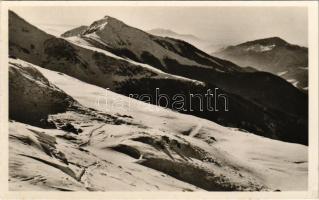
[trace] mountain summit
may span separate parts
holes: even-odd
[[[84,35],[87,34],[93,33],[97,31],[102,31],[106,29],[106,25],[108,25],[112,27],[113,28],[120,28],[125,25],[123,22],[117,19],[106,15],[107,16],[103,16],[105,17],[101,19],[93,22],[83,33]]]
[[[234,46],[230,46],[218,52],[212,54],[212,55],[225,59],[229,60],[239,65],[244,67],[249,66],[253,67],[261,71],[265,71],[270,72],[279,76],[285,79],[296,87],[302,90],[307,90],[308,86],[308,49],[305,47],[301,47],[297,45],[293,45],[278,37],[271,37],[247,42]]]
[[[255,40],[246,42],[238,45],[239,46],[247,46],[259,44],[260,45],[268,45],[285,46],[290,44],[281,38],[279,37],[269,37],[271,38],[267,38]]]

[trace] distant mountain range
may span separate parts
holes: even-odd
[[[168,29],[156,28],[157,29],[153,29],[146,31],[149,33],[153,35],[164,37],[168,37],[182,40],[187,42],[197,47],[198,48],[202,49],[207,46],[207,41],[191,34],[183,34],[177,33],[173,31]]]
[[[157,29],[152,29],[148,31],[147,32],[151,34],[160,36],[165,37],[170,37],[183,40],[188,42],[188,40],[200,41],[204,41],[203,40],[193,35],[189,34],[180,34],[168,29],[155,28]]]
[[[225,47],[227,45],[223,44],[213,44],[211,41],[203,39],[191,34],[180,34],[168,29],[167,29],[158,28],[147,31],[147,32],[151,34],[164,37],[168,37],[182,40],[187,42],[195,46],[205,52],[209,53],[217,51]]]
[[[282,77],[292,84],[296,87],[302,90],[308,90],[308,48],[295,45],[289,43],[282,39],[278,37],[271,37],[247,42],[234,46],[230,46],[218,52],[212,53],[212,55],[225,59],[229,60],[239,65],[244,67],[248,66],[253,67],[261,71],[267,71]]]
[[[78,36],[71,37],[66,40],[49,35],[28,23],[14,13],[10,12],[9,25],[10,55],[45,68],[65,73],[86,82],[106,88],[110,88],[114,91],[126,95],[133,94],[154,94],[156,88],[160,88],[162,92],[172,97],[178,93],[186,95],[190,93],[204,95],[207,89],[218,88],[229,97],[229,112],[215,112],[201,111],[198,105],[194,105],[194,110],[185,112],[211,120],[227,126],[242,128],[260,135],[281,140],[307,144],[308,140],[307,131],[307,96],[282,79],[269,73],[261,72],[249,73],[244,69],[231,62],[211,56],[184,41],[171,38],[166,38],[155,36],[130,26],[114,18],[107,16],[94,22]]]

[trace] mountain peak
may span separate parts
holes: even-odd
[[[259,44],[260,45],[268,45],[285,46],[290,44],[281,38],[279,37],[270,37],[268,38],[260,39],[246,42],[239,45],[237,46],[247,46]]]
[[[111,16],[107,15],[106,15],[101,19],[99,20],[103,20],[109,22],[113,21],[114,22],[123,23],[123,22]]]
[[[83,34],[87,34],[92,33],[98,30],[102,30],[107,26],[121,26],[125,25],[124,22],[121,21],[113,17],[106,15],[101,19],[97,20],[92,23]]]

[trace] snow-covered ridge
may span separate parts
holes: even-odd
[[[95,47],[80,37],[76,36],[74,37],[70,37],[65,39],[68,40],[68,41],[83,48],[90,49],[90,50],[99,52],[111,57],[122,60],[124,60],[135,65],[138,65],[148,69],[160,75],[162,75],[168,78],[169,77],[171,77],[182,80],[189,81],[196,83],[197,85],[201,85],[205,86],[205,84],[204,82],[176,75],[169,74],[164,72],[163,71],[144,63],[140,63],[127,58],[123,58],[116,55],[106,50]],[[108,46],[104,42],[99,39],[99,35],[98,37],[95,33],[88,34],[91,36],[90,38],[95,40],[103,45]]]
[[[86,37],[88,37],[106,46],[109,46],[104,42],[103,42],[101,38],[94,32],[92,33],[86,34],[85,38]],[[79,39],[81,39],[81,38],[77,36],[74,36],[72,40],[72,38],[66,38],[71,41],[73,40],[77,41],[78,44],[84,43],[84,44],[92,46],[93,45],[91,45],[87,42],[84,40],[83,41]],[[80,38],[78,39],[73,39],[75,38]]]

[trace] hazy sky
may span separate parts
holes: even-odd
[[[308,32],[307,19],[307,8],[303,7],[122,7],[109,6],[105,7],[15,7],[11,9],[26,20],[39,27],[45,29],[49,32],[57,31],[61,33],[71,28],[81,25],[90,25],[93,21],[101,18],[107,15],[117,18],[132,26],[145,30],[156,28],[161,28],[170,29],[176,32],[186,34],[192,34],[216,44],[235,44],[251,40],[274,36],[278,36],[286,40],[291,43],[307,46],[307,36]]]

